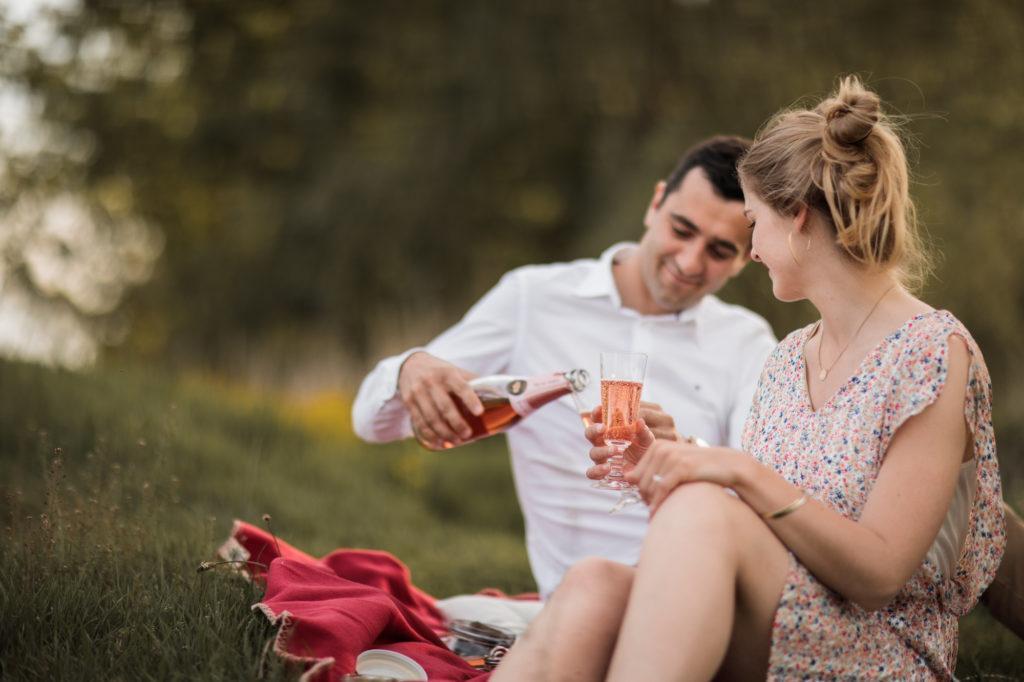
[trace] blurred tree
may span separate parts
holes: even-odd
[[[72,116],[51,107],[41,94],[49,91],[48,77],[59,77],[62,87],[109,88],[124,65],[111,59],[117,55],[110,36],[102,32],[85,33],[77,43],[60,34],[59,22],[70,8],[59,4],[25,3],[10,6],[0,17],[0,188],[0,353],[80,367],[95,360],[100,340],[112,341],[123,327],[110,317],[128,287],[145,282],[161,249],[162,237],[134,212],[131,181],[123,175],[87,182],[94,142],[91,131],[76,126]]]
[[[321,369],[336,353],[353,376],[376,357],[441,329],[512,266],[595,254],[613,240],[635,237],[654,183],[692,141],[716,132],[752,133],[772,112],[805,96],[823,95],[839,73],[860,72],[900,111],[913,116],[905,129],[915,145],[916,195],[931,236],[944,255],[926,295],[964,318],[987,353],[1006,424],[1024,424],[1024,373],[1014,360],[1024,328],[1018,228],[1024,209],[1016,184],[1024,175],[1024,155],[1010,152],[1024,125],[1024,52],[1024,8],[1014,0],[811,2],[767,3],[754,0],[654,0],[642,4],[594,0],[507,3],[271,1],[93,0],[56,14],[57,32],[45,42],[63,47],[66,60],[6,60],[10,79],[43,100],[45,121],[85,135],[90,152],[80,165],[82,187],[96,198],[107,188],[130,188],[132,214],[162,230],[166,244],[153,281],[131,293],[123,313],[132,326],[119,352],[225,368],[265,354],[273,366],[301,362]],[[781,335],[810,320],[812,310],[775,303],[762,270],[754,266],[722,294],[767,316]],[[1024,428],[1007,426],[1014,438],[1024,442]]]

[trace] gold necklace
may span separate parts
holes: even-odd
[[[819,341],[819,346],[817,354],[817,358],[820,370],[818,376],[820,381],[824,381],[827,377],[829,373],[835,366],[845,351],[851,344],[878,306],[888,293],[894,289],[896,285],[894,283],[879,297],[855,331],[828,368],[823,367],[821,352],[824,336],[822,330],[822,337]],[[821,330],[822,322],[823,321],[819,320],[815,332]]]

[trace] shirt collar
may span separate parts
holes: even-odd
[[[610,297],[616,307],[621,307],[621,299],[614,278],[612,269],[615,257],[622,252],[635,249],[638,245],[633,242],[619,242],[606,249],[601,255],[597,262],[593,264],[589,271],[576,287],[575,292],[579,297],[587,298]]]
[[[606,249],[575,289],[575,295],[584,298],[593,298],[608,297],[616,308],[622,308],[621,298],[614,279],[612,269],[615,258],[624,252],[636,249],[639,245],[634,242],[619,242]],[[708,309],[708,300],[712,296],[704,296],[697,304],[679,312],[656,315],[646,315],[627,309],[632,314],[654,320],[670,320],[699,327],[701,317],[705,316]]]

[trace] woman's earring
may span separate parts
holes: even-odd
[[[793,232],[790,232],[787,239],[787,244],[791,254],[791,256],[797,265],[801,265],[801,261],[797,256],[792,244],[792,240]],[[810,242],[808,239],[808,250]]]

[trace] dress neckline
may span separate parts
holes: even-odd
[[[876,358],[892,341],[901,336],[903,331],[917,321],[931,315],[946,312],[939,309],[932,309],[913,316],[904,321],[901,325],[883,337],[862,359],[853,371],[825,401],[815,408],[810,395],[809,372],[805,355],[805,347],[812,333],[820,323],[820,320],[804,329],[796,350],[800,359],[799,363],[802,389],[802,406],[813,415],[819,414],[826,408],[831,406],[840,395],[845,393],[851,383],[863,373],[865,365]]]

